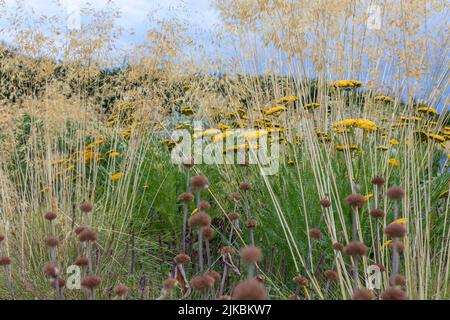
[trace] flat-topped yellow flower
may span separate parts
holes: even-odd
[[[289,102],[293,103],[291,102],[296,102],[298,99],[298,97],[293,95],[289,95],[291,96],[286,96],[275,100],[277,104],[289,103]]]
[[[433,108],[429,107],[419,107],[418,109],[417,107],[417,112],[422,113],[429,114],[427,115],[433,116],[437,115],[437,111]]]
[[[119,180],[122,176],[122,173],[120,172],[116,172],[115,174],[111,176],[111,180],[115,182]]]
[[[305,108],[310,110],[313,109],[320,107],[320,104],[318,103],[307,103],[309,104],[305,104],[304,107]]]
[[[112,151],[108,151],[106,154],[107,156],[111,158],[115,158],[121,155],[120,154],[120,153],[114,150],[110,150]]]
[[[376,101],[384,102],[386,103],[393,102],[393,98],[392,98],[388,96],[381,95],[379,96],[375,96],[374,99]]]
[[[336,145],[336,150],[339,151],[343,151],[347,150],[352,151],[352,150],[356,150],[359,148],[355,145],[338,145],[337,147]]]
[[[231,128],[231,126],[224,124],[218,124],[217,127],[218,129],[223,131],[226,130],[230,130]]]
[[[407,222],[407,218],[400,218],[398,219],[393,221],[392,224],[403,224]]]
[[[250,130],[242,133],[237,137],[242,138],[243,138],[247,140],[254,140],[267,135],[269,131],[265,130]]]
[[[272,108],[271,108],[265,111],[264,110],[264,114],[268,116],[269,115],[273,115],[278,114],[282,112],[287,110],[287,108],[283,106],[277,106]]]
[[[214,128],[210,128],[195,134],[193,134],[193,138],[199,138],[211,136],[217,135],[221,133],[221,130]]]
[[[215,135],[212,137],[212,141],[215,142],[221,141],[233,135],[234,135],[234,131],[226,131],[219,134]]]
[[[364,130],[371,131],[376,131],[378,128],[376,124],[372,121],[367,119],[357,119],[355,125],[355,126],[360,128]]]
[[[362,87],[363,85],[363,83],[357,80],[337,80],[337,81],[330,83],[329,86],[337,88],[355,88]]]
[[[388,163],[392,166],[397,167],[399,164],[399,160],[398,160],[394,158],[390,158],[388,161]]]
[[[377,149],[383,151],[387,151],[389,148],[385,146],[378,146]]]
[[[192,106],[185,106],[181,108],[181,114],[186,115],[193,115],[194,112]]]
[[[390,144],[393,145],[398,145],[399,143],[397,139],[393,138],[390,140]]]
[[[429,138],[438,142],[444,142],[446,141],[445,137],[437,134],[428,134],[428,136]]]

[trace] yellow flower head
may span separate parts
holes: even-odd
[[[265,111],[264,114],[268,116],[269,115],[274,115],[282,112],[287,110],[287,108],[283,106],[277,106],[272,108],[271,108]]]
[[[111,180],[115,182],[119,180],[122,176],[122,173],[120,172],[119,172],[115,173],[115,174],[111,176]]]
[[[389,161],[388,161],[391,166],[397,167],[399,164],[399,160],[398,160],[394,158],[390,158]]]

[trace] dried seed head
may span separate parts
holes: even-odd
[[[51,282],[51,286],[55,288],[57,283],[58,283],[58,284],[60,288],[65,286],[66,284],[66,283],[65,279],[64,279],[60,277],[59,276],[56,280],[56,278],[52,278],[50,282]]]
[[[59,274],[59,270],[56,266],[56,265],[50,262],[50,263],[47,264],[43,269],[44,274],[48,277],[56,278]]]
[[[372,184],[379,186],[381,186],[385,184],[385,179],[383,177],[379,176],[376,176],[372,178]]]
[[[267,300],[267,294],[266,290],[262,284],[258,281],[254,279],[251,279],[246,281],[242,281],[235,287],[232,298],[234,300]]]
[[[256,263],[260,261],[262,257],[262,252],[260,248],[253,246],[249,246],[241,249],[240,254],[240,256],[243,261],[244,262],[248,264],[252,264]]]
[[[406,279],[403,275],[397,274],[396,275],[392,275],[389,280],[390,285],[393,286],[402,286],[406,284]]]
[[[214,235],[214,229],[209,226],[207,226],[202,228],[202,232],[203,238],[207,239],[211,239]]]
[[[178,254],[174,259],[175,263],[178,264],[185,264],[190,262],[191,260],[190,256],[182,253],[180,254]]]
[[[343,251],[344,249],[344,245],[338,242],[334,242],[336,243],[332,243],[334,244],[332,245],[334,250],[339,251]]]
[[[122,284],[120,284],[115,287],[114,287],[113,291],[115,295],[119,296],[123,296],[127,295],[128,291],[129,291],[128,287]]]
[[[76,235],[78,235],[87,227],[85,226],[79,226],[77,227],[76,227],[74,231]]]
[[[4,242],[5,236],[0,234],[0,244],[3,240]]]
[[[9,257],[5,256],[0,256],[0,266],[7,266],[11,264],[11,259]]]
[[[233,212],[232,212],[228,214],[228,218],[232,221],[239,220],[240,216],[239,213]]]
[[[385,291],[381,293],[381,299],[384,300],[407,300],[408,298],[406,292],[399,288],[395,287],[390,287],[385,290]]]
[[[389,199],[394,200],[398,200],[402,199],[405,195],[405,193],[403,189],[397,186],[395,186],[388,189],[386,194]]]
[[[294,280],[296,284],[300,287],[305,287],[307,286],[309,281],[308,280],[307,278],[301,275],[297,275],[293,280]]]
[[[226,246],[222,247],[221,251],[222,255],[231,254],[229,255],[234,255],[235,253],[235,252],[234,248],[233,248],[229,246]]]
[[[194,200],[194,195],[192,193],[188,192],[184,192],[179,195],[178,200],[182,202],[188,203]]]
[[[372,300],[374,297],[373,293],[369,290],[364,288],[359,288],[361,289],[355,289],[352,296],[352,300]]]
[[[257,224],[257,221],[253,219],[251,219],[244,222],[244,227],[247,228],[256,228]]]
[[[350,256],[365,256],[367,253],[367,248],[364,244],[364,243],[357,241],[351,241],[344,249],[344,253]]]
[[[188,222],[190,226],[194,226],[203,227],[208,226],[211,222],[211,218],[205,213],[200,211],[196,213],[190,217]]]
[[[49,247],[53,247],[52,248],[57,246],[59,245],[59,241],[57,237],[52,235],[48,236],[45,240],[45,244]]]
[[[204,200],[202,200],[199,204],[199,210],[205,211],[210,209],[211,207],[210,203],[208,201]]]
[[[84,256],[78,256],[75,261],[74,264],[77,266],[81,267],[88,266],[88,257]]]
[[[355,193],[350,195],[345,198],[345,202],[350,206],[354,208],[360,208],[366,203],[366,199],[364,196]]]
[[[197,276],[192,278],[191,283],[192,287],[196,290],[202,292],[213,287],[215,280],[210,276],[204,274],[204,275]]]
[[[240,189],[241,190],[246,191],[251,189],[252,188],[251,184],[247,183],[241,183],[239,187]]]
[[[183,166],[187,169],[191,169],[195,164],[194,159],[187,159],[183,161]]]
[[[376,208],[375,208],[370,211],[370,215],[374,218],[379,219],[384,217],[385,216],[385,212],[383,210]]]
[[[205,273],[204,275],[208,276],[214,279],[215,282],[219,282],[221,279],[221,274],[218,272],[211,270],[210,270],[206,272]]]
[[[331,201],[329,199],[325,198],[321,200],[320,199],[320,204],[323,208],[327,208],[331,206]]]
[[[89,228],[85,228],[78,236],[79,240],[82,242],[88,241],[95,242],[98,240],[98,236],[96,232],[94,230]]]
[[[92,204],[87,202],[84,202],[80,204],[80,211],[87,214],[87,213],[91,213],[93,210],[93,206]]]
[[[320,230],[316,228],[313,228],[309,230],[309,236],[314,239],[319,240],[323,238],[323,234]]]
[[[44,216],[45,219],[51,221],[55,220],[57,218],[57,214],[54,212],[47,212]]]
[[[163,281],[163,287],[166,289],[170,290],[172,289],[177,285],[178,281],[174,278],[168,278]]]
[[[406,234],[406,229],[404,225],[402,224],[395,223],[391,223],[385,227],[384,232],[386,235],[392,238],[403,238]]]
[[[89,275],[91,276],[87,276],[81,280],[81,286],[89,289],[93,289],[100,285],[102,281],[101,277],[94,275]]]
[[[208,180],[205,176],[199,175],[197,176],[195,176],[191,177],[190,181],[192,190],[197,191],[203,190],[207,188],[208,188]]]
[[[336,271],[332,270],[326,270],[324,273],[325,277],[329,280],[334,280],[338,278],[338,273]]]
[[[235,192],[230,195],[230,196],[233,201],[240,201],[241,199],[241,195],[237,192]]]
[[[392,249],[396,249],[398,253],[402,254],[404,251],[404,243],[402,241],[398,240],[391,243],[389,247]]]

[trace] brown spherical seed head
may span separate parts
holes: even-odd
[[[344,249],[344,253],[350,256],[365,256],[367,253],[367,248],[364,244],[364,243],[357,241],[351,241]]]
[[[339,251],[343,251],[344,249],[344,245],[338,242],[334,242],[332,246],[334,250]]]
[[[230,196],[233,201],[240,201],[241,199],[241,195],[239,194],[241,193],[235,192],[230,195]]]
[[[385,179],[383,177],[379,176],[374,176],[372,179],[372,184],[374,185],[381,186],[385,184]]]
[[[168,278],[163,281],[163,287],[166,289],[170,290],[174,288],[177,284],[178,283],[176,279],[174,278]]]
[[[75,261],[74,264],[75,265],[81,267],[89,266],[88,265],[88,257],[84,256],[78,256]]]
[[[77,236],[87,227],[85,226],[80,226],[76,227],[74,231]]]
[[[406,292],[399,288],[395,287],[390,287],[385,290],[385,291],[381,293],[381,299],[384,300],[407,300],[408,298]]]
[[[202,228],[202,234],[203,238],[207,239],[211,239],[214,235],[214,230],[212,227],[208,226],[207,226]]]
[[[52,235],[48,236],[45,240],[45,243],[47,246],[52,248],[57,246],[59,245],[59,241],[57,237]]]
[[[210,270],[206,272],[205,273],[204,275],[208,276],[214,279],[215,282],[219,282],[221,279],[221,274],[218,272],[211,270]]]
[[[402,286],[406,284],[406,279],[403,275],[397,274],[395,275],[394,275],[389,278],[389,282],[391,286]]]
[[[0,266],[6,266],[10,265],[12,261],[11,260],[9,257],[5,256],[0,256]]]
[[[0,235],[0,242],[4,241],[5,237],[4,235]]]
[[[309,284],[307,283],[309,282],[307,278],[301,275],[298,275],[293,279],[296,284],[300,287],[305,287]]]
[[[257,226],[257,221],[253,219],[249,219],[251,220],[246,220],[244,223],[244,227],[247,228],[256,228]]]
[[[192,278],[191,283],[192,287],[196,290],[202,292],[213,287],[215,280],[210,276],[204,274],[204,275],[197,276]]]
[[[56,278],[59,274],[59,270],[56,266],[56,265],[50,262],[50,263],[47,264],[43,269],[44,274],[48,277]]]
[[[183,166],[187,169],[191,169],[195,164],[194,159],[187,159],[185,160],[184,160],[182,164],[183,164]]]
[[[91,213],[93,210],[93,205],[91,203],[87,202],[83,202],[82,204],[81,202],[79,209],[80,207],[80,211],[87,214],[87,213]]]
[[[211,207],[211,206],[209,202],[205,200],[201,200],[203,201],[200,201],[199,206],[199,210],[206,211],[210,209]]]
[[[55,220],[57,218],[57,214],[54,212],[47,212],[44,216],[45,219],[51,221]]]
[[[390,188],[389,188],[386,193],[387,197],[392,200],[398,200],[402,199],[405,195],[405,193],[403,189],[397,186],[395,186]]]
[[[82,242],[88,241],[95,242],[98,240],[98,236],[96,232],[93,230],[89,228],[85,228],[78,236],[79,240]]]
[[[87,276],[81,280],[81,286],[89,289],[93,289],[100,285],[102,281],[101,277],[94,275],[89,275],[91,276]]]
[[[323,238],[323,234],[320,230],[316,228],[313,228],[309,230],[309,236],[314,239],[319,240],[321,240]]]
[[[235,253],[235,249],[233,247],[227,246],[223,246],[225,247],[222,247],[221,251],[222,255],[231,254],[229,255],[234,255]]]
[[[385,212],[383,210],[376,208],[372,209],[371,208],[370,214],[373,218],[378,219],[383,218],[385,216]]]
[[[329,199],[325,198],[321,200],[320,199],[320,204],[323,208],[327,208],[331,206],[331,201]]]
[[[376,264],[377,267],[378,265],[378,267],[380,271],[380,272],[384,272],[385,270],[385,268],[383,264]]]
[[[113,290],[114,294],[121,297],[127,295],[129,288],[126,286],[122,284],[120,284],[113,288]]]
[[[258,281],[254,279],[251,279],[246,281],[242,281],[234,288],[232,299],[235,300],[267,300],[267,294],[266,290],[263,285]]]
[[[338,277],[338,273],[336,271],[332,270],[326,270],[324,273],[325,277],[329,280],[336,280]]]
[[[385,227],[384,232],[386,235],[392,238],[403,238],[406,234],[406,229],[404,225],[403,224],[395,223],[391,223]]]
[[[178,200],[182,202],[187,203],[192,202],[194,199],[194,195],[192,193],[188,192],[183,192],[178,196]]]
[[[207,188],[208,188],[208,180],[205,176],[199,175],[197,176],[195,176],[191,177],[190,182],[192,190],[197,191],[203,190]]]
[[[65,279],[64,279],[60,277],[56,278],[58,279],[55,278],[51,279],[51,285],[54,289],[56,286],[56,284],[57,282],[60,288],[65,286],[66,284],[66,283]]]
[[[352,300],[373,300],[374,296],[372,292],[370,290],[363,288],[359,288],[361,289],[355,289],[352,295]]]
[[[360,208],[366,203],[366,199],[364,196],[355,193],[350,195],[345,198],[345,202],[350,206],[354,208]]]
[[[256,263],[260,261],[262,257],[262,252],[260,248],[253,246],[249,246],[241,249],[240,254],[242,261],[248,264],[252,264]]]
[[[251,189],[252,188],[251,184],[247,183],[241,183],[239,187],[240,189],[241,190],[246,191]]]
[[[179,254],[174,258],[174,262],[177,264],[186,264],[190,262],[191,260],[190,256],[182,253],[180,254]]]
[[[239,213],[233,212],[232,212],[228,214],[228,218],[232,221],[239,220],[240,216]]]
[[[208,226],[211,222],[211,218],[205,213],[200,211],[191,216],[188,221],[189,225],[192,226],[204,227]]]

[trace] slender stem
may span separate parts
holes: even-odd
[[[88,262],[88,273],[91,274],[92,272],[92,260],[91,243],[89,242],[85,245],[87,246]]]
[[[353,255],[353,275],[354,289],[357,289],[359,286],[359,274],[358,269],[359,257],[355,255],[354,257]]]
[[[203,272],[204,269],[203,264],[203,253],[202,236],[202,227],[199,227],[198,234],[198,250],[199,264],[200,272]]]
[[[183,218],[182,237],[182,253],[185,253],[186,249],[186,237],[187,219],[188,209],[188,205],[185,201],[183,204],[184,215]]]
[[[223,274],[222,276],[220,289],[219,296],[222,296],[224,292],[224,290],[226,279],[228,275],[228,266],[226,262],[224,265]]]
[[[210,251],[209,240],[207,237],[205,240],[206,253],[208,266],[208,269],[210,269],[212,264],[211,261]]]

